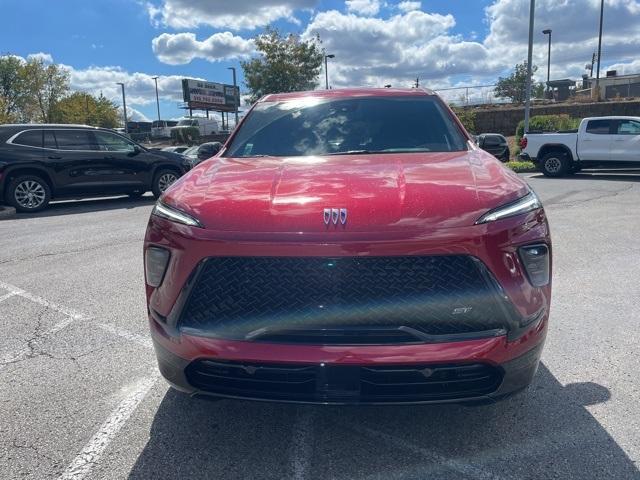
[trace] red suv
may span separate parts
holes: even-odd
[[[260,400],[345,404],[412,403],[484,401],[502,398],[527,386],[536,372],[547,328],[551,290],[551,244],[545,211],[525,182],[475,145],[452,111],[433,92],[417,89],[349,89],[268,95],[257,102],[217,156],[200,164],[168,189],[155,206],[148,225],[144,250],[149,321],[161,372],[174,387],[189,394]]]

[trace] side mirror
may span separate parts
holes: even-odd
[[[136,144],[133,149],[132,155],[137,155],[143,152],[143,150],[140,146]]]

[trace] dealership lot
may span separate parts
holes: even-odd
[[[524,175],[546,205],[554,242],[554,288],[550,331],[538,376],[526,393],[492,406],[325,407],[194,400],[170,390],[159,376],[147,333],[142,268],[142,238],[153,200],[106,199],[58,203],[40,215],[18,217],[0,222],[0,333],[0,478],[206,478],[381,479],[640,478],[639,332],[640,266],[640,172],[636,174],[583,173],[567,179],[546,179],[537,174]]]

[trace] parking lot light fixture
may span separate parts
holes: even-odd
[[[549,91],[550,87],[549,88],[550,74],[550,63],[551,47],[551,43],[552,29],[546,29],[541,32],[545,35],[548,35],[548,54],[547,81],[547,86],[546,90]]]
[[[124,125],[125,133],[128,133],[128,123],[126,107],[125,84],[121,82],[117,82],[116,84],[121,86],[122,91],[123,105]]]
[[[335,58],[335,55],[333,54],[327,54],[329,55],[325,55],[325,81],[326,89],[329,89],[328,74],[328,64],[327,59],[331,58],[331,59]]]
[[[158,76],[154,76],[156,77],[151,77],[154,79],[155,83],[155,91],[156,97],[157,109],[158,121],[160,121],[161,120],[159,103],[158,86]]]
[[[233,78],[234,95],[235,107],[235,121],[234,128],[237,126],[238,122],[238,110],[239,98],[235,98],[236,94],[237,85],[236,76],[236,68],[234,67],[226,67],[230,70],[232,70]]]

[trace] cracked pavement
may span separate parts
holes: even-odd
[[[554,243],[554,286],[550,330],[541,368],[528,392],[496,405],[480,407],[439,406],[343,408],[193,400],[171,390],[157,376],[154,354],[147,342],[143,279],[142,240],[153,201],[149,196],[136,201],[122,198],[58,203],[42,214],[0,221],[0,406],[0,479],[56,479],[73,466],[70,478],[119,479],[222,478],[237,479],[424,479],[509,478],[640,479],[640,378],[639,336],[640,262],[640,172],[636,175],[582,173],[568,179],[547,179],[535,174],[524,175],[546,205]],[[16,286],[14,293],[1,285]]]

